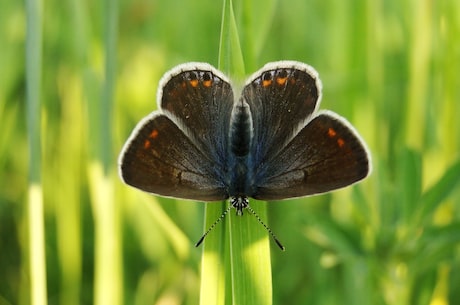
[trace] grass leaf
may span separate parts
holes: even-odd
[[[41,178],[42,174],[41,169],[41,115],[42,111],[41,107],[42,63],[42,49],[43,45],[42,36],[42,19],[43,5],[41,0],[27,0],[26,5],[27,26],[26,45],[26,107],[28,138],[29,162],[29,181],[27,202],[29,238],[28,250],[30,281],[30,296],[32,304],[42,305],[47,304],[47,291],[46,270],[45,247],[44,206],[42,184]]]
[[[226,266],[226,257],[228,253],[228,240],[226,232],[225,217],[221,222],[212,229],[203,242],[203,252],[201,262],[201,277],[200,300],[200,305],[221,305],[225,304],[226,293],[225,288],[225,281],[228,269]],[[225,202],[220,203],[210,203],[206,204],[205,213],[205,229],[210,228],[222,214],[222,212],[225,208]]]
[[[444,174],[439,180],[439,181],[423,194],[419,205],[419,209],[417,215],[418,219],[424,221],[431,216],[437,207],[450,195],[452,191],[456,189],[460,183],[460,161],[457,161],[446,170]]]
[[[232,288],[232,294],[233,304],[243,304],[264,305],[272,303],[272,291],[271,268],[268,234],[262,225],[258,223],[257,219],[247,211],[242,216],[238,216],[234,213],[229,214],[230,249]],[[266,219],[266,203],[262,202],[251,201],[251,206],[262,219]]]
[[[225,239],[221,229],[225,226],[216,226],[215,230],[219,232],[212,232],[205,242],[205,247],[202,259],[202,275],[200,304],[223,304],[228,298],[227,292],[221,293],[223,287],[232,287],[232,304],[272,304],[272,289],[269,241],[263,227],[248,213],[241,217],[229,213],[228,220],[229,239]],[[219,69],[228,73],[233,77],[242,78],[245,74],[244,64],[233,7],[231,0],[225,0],[222,17],[221,35],[219,53]],[[206,207],[206,223],[207,227],[211,226],[219,216],[219,209],[209,203]],[[261,217],[266,219],[266,208],[264,203],[254,203]],[[207,292],[210,285],[215,288],[209,297]],[[224,212],[224,207],[220,204],[220,213]],[[231,268],[226,264],[221,264],[230,262]]]
[[[232,0],[224,0],[221,28],[219,52],[218,68],[225,73],[228,73],[232,77],[240,79],[245,76],[245,71],[243,55],[241,50],[240,41],[233,8]]]

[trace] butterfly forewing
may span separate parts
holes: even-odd
[[[214,201],[228,198],[227,188],[224,184],[225,179],[228,145],[227,137],[231,112],[234,100],[231,86],[225,76],[208,64],[204,63],[188,63],[175,67],[161,79],[157,99],[160,111],[155,112],[140,122],[125,145],[120,157],[120,173],[126,183],[145,191],[165,196],[206,201]]]
[[[163,90],[159,93],[158,100],[161,101],[160,107],[192,140],[198,148],[204,154],[213,160],[217,166],[224,167],[227,159],[227,153],[228,141],[227,137],[230,124],[230,117],[234,101],[232,88],[225,76],[208,64],[200,63],[189,63],[189,64],[178,66],[162,81],[162,86]],[[224,172],[223,167],[220,172]]]
[[[255,167],[262,163],[266,162],[273,156],[297,133],[299,129],[315,110],[319,102],[321,91],[321,84],[315,70],[308,65],[287,61],[268,64],[253,75],[243,90],[242,97],[250,106],[253,124],[252,155]]]

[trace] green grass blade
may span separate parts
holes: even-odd
[[[272,304],[272,289],[271,266],[268,235],[263,226],[259,224],[256,218],[246,210],[243,216],[238,216],[232,211],[229,216],[230,248],[231,271],[232,283],[232,304],[244,304],[261,305]],[[267,219],[266,203],[252,201],[251,206],[262,219]]]
[[[26,0],[26,7],[27,26],[26,45],[26,103],[27,125],[29,152],[29,177],[28,200],[29,249],[28,253],[29,259],[30,285],[30,304],[41,305],[47,304],[47,283],[45,249],[45,240],[43,194],[41,178],[41,107],[40,102],[41,90],[42,58],[42,9],[43,5],[41,0]]]
[[[400,158],[400,165],[397,169],[397,174],[398,180],[397,184],[400,191],[397,210],[399,210],[398,213],[402,214],[402,218],[407,221],[414,215],[414,211],[419,207],[417,205],[420,199],[422,184],[422,159],[419,152],[406,148],[401,151]]]
[[[460,244],[460,225],[459,221],[445,226],[433,226],[423,230],[425,231],[417,244],[417,255],[409,262],[413,270],[418,273],[421,273],[433,267],[432,261],[440,262],[449,260],[452,252],[454,251],[454,247],[451,246]]]
[[[114,189],[111,177],[105,175],[100,162],[93,162],[90,166],[88,175],[91,190],[91,199],[94,217],[95,235],[95,249],[94,304],[98,305],[121,304],[122,298],[121,262],[120,225],[118,206],[114,204]]]
[[[115,199],[113,179],[112,136],[111,132],[112,126],[112,105],[114,98],[116,57],[117,43],[116,44],[117,32],[118,2],[106,0],[102,2],[106,8],[102,10],[104,51],[104,75],[101,100],[99,96],[90,101],[90,124],[94,139],[92,150],[93,154],[88,170],[89,176],[91,201],[94,215],[95,238],[94,305],[114,305],[121,304],[123,299],[121,254],[120,207]]]
[[[226,232],[225,217],[220,223],[216,225],[212,231],[206,237],[204,241],[202,258],[201,261],[201,276],[200,299],[200,305],[224,305],[226,296],[225,285],[225,280],[228,268],[225,265],[226,261],[226,256],[228,252],[228,240]],[[220,203],[212,203],[206,204],[205,213],[205,229],[211,227],[220,216],[225,208],[225,202]]]
[[[457,188],[460,183],[460,161],[458,161],[449,167],[439,181],[423,194],[420,202],[419,209],[419,213],[416,214],[422,222],[431,216],[432,216],[435,210],[451,193],[453,191]]]
[[[235,216],[233,209],[228,217],[228,235],[224,231],[227,227],[219,224],[206,238],[202,259],[201,290],[200,304],[228,304],[231,300],[232,304],[262,304],[266,305],[272,303],[272,288],[269,240],[263,226],[257,222],[257,219],[247,212],[241,217]],[[232,1],[226,0],[224,2],[219,53],[219,69],[240,80],[245,76],[244,60],[243,59]],[[225,205],[207,204],[206,209],[206,228],[212,225],[220,216],[225,209]],[[266,207],[264,203],[254,203],[254,208],[262,219],[266,219]],[[231,299],[226,291],[230,286],[232,291]]]
[[[221,305],[226,304],[226,298],[228,298],[226,279],[230,269],[227,265],[228,259],[228,234],[226,234],[226,221],[225,217],[220,224],[216,225],[204,241],[201,263],[200,303],[200,305]],[[221,25],[221,33],[219,49],[219,59],[218,68],[226,72],[230,71],[231,63],[236,60],[242,66],[242,55],[234,54],[239,52],[239,41],[237,50],[230,51],[230,38],[228,29],[229,25],[230,12],[228,1],[224,0]],[[211,227],[222,214],[225,209],[225,202],[218,204],[206,204],[205,209],[205,230]],[[240,75],[244,74],[244,67],[239,67]]]
[[[359,242],[359,233],[348,228],[345,228],[332,219],[331,219],[329,215],[322,215],[318,214],[310,219],[311,224],[306,228],[304,232],[307,238],[309,238],[312,242],[329,249],[333,249],[336,253],[336,254],[342,258],[350,258],[355,259],[362,255],[363,251]]]
[[[273,19],[278,0],[255,0],[253,1],[239,1],[242,12],[241,22],[244,24],[244,31],[241,32],[241,42],[244,46],[243,50],[243,54],[245,61],[245,67],[250,71],[254,71],[258,69],[261,63],[258,61],[263,53],[267,38],[269,37],[270,31],[272,29]]]
[[[44,221],[43,217],[44,213],[43,208],[43,193],[41,185],[33,183],[29,186],[28,207],[29,239],[30,290],[31,304],[38,305],[43,305],[47,304],[47,289],[46,270],[45,247],[45,238]]]
[[[232,77],[239,79],[243,78],[245,76],[245,72],[243,55],[240,44],[239,36],[233,9],[232,0],[224,0],[221,29],[219,51],[218,68]]]

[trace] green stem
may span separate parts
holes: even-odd
[[[272,303],[272,288],[270,254],[268,235],[264,228],[251,213],[245,212],[244,216],[235,216],[235,212],[231,210],[224,221],[228,221],[228,227],[219,224],[206,238],[202,260],[201,291],[200,305],[211,304],[261,304],[268,305]],[[238,30],[236,24],[232,1],[224,0],[219,55],[219,69],[240,81],[245,75],[244,62],[239,40]],[[220,216],[227,207],[223,204],[206,204],[206,228],[212,225]],[[253,202],[254,207],[262,219],[266,219],[266,204]],[[232,290],[231,295],[225,291],[225,287]],[[228,234],[224,233],[225,228],[228,228]]]
[[[27,123],[29,142],[29,185],[28,208],[29,242],[30,286],[31,292],[30,291],[31,304],[40,305],[47,304],[47,290],[45,244],[43,194],[41,182],[41,107],[40,103],[41,87],[42,49],[42,9],[43,3],[39,0],[26,0],[26,7],[27,26],[26,45],[26,101]]]
[[[114,197],[114,189],[112,173],[112,152],[111,129],[112,105],[114,97],[116,57],[117,46],[116,41],[117,35],[118,1],[104,0],[104,7],[104,29],[105,70],[102,97],[102,102],[96,103],[99,107],[89,107],[95,112],[90,116],[96,140],[93,147],[95,152],[94,161],[90,163],[89,175],[95,227],[95,262],[94,304],[101,305],[114,305],[121,304],[123,299],[121,244],[120,231],[120,215],[118,202]]]

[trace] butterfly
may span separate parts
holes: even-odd
[[[331,111],[319,110],[322,86],[317,72],[309,65],[293,61],[279,61],[267,64],[248,79],[240,92],[236,92],[229,79],[222,73],[209,64],[192,62],[177,66],[163,76],[160,82],[157,97],[157,109],[141,120],[134,129],[122,149],[119,159],[119,173],[125,183],[143,191],[163,196],[202,201],[219,201],[228,199],[240,216],[248,206],[249,198],[269,201],[300,197],[328,192],[356,183],[369,175],[371,169],[369,152],[366,145],[352,125],[346,119]]]

